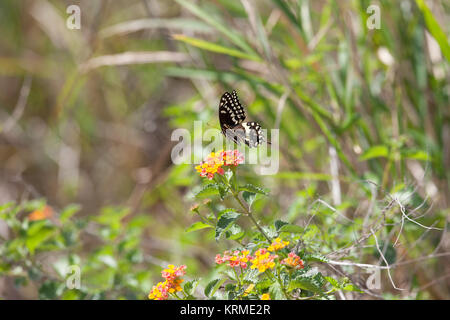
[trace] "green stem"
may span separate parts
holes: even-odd
[[[264,231],[260,225],[259,225],[254,217],[250,211],[242,202],[239,197],[238,192],[238,191],[233,188],[233,187],[224,177],[220,176],[221,177],[223,182],[228,186],[233,196],[237,201],[248,216],[260,232],[267,240],[271,244],[271,240]]]
[[[276,280],[280,286],[281,290],[282,291],[284,296],[285,296],[286,300],[289,300],[289,296],[280,279],[272,273],[271,269],[267,270],[267,274],[272,281]]]

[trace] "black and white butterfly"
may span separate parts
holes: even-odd
[[[243,142],[250,147],[256,147],[262,143],[265,140],[259,123],[255,122],[242,122],[245,120],[246,116],[245,110],[239,101],[236,91],[234,89],[232,93],[226,92],[222,95],[219,107],[219,117],[222,133],[228,138],[239,144]]]

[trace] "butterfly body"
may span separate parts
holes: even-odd
[[[260,124],[256,122],[244,122],[246,115],[245,111],[238,98],[236,91],[233,90],[231,94],[226,92],[222,95],[219,106],[219,118],[221,129],[224,135],[238,144],[243,142],[250,147],[256,147],[261,144],[264,140]]]

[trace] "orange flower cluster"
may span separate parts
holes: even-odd
[[[228,261],[227,265],[234,268],[235,267],[239,266],[244,269],[247,268],[247,263],[253,259],[253,257],[249,255],[249,250],[245,250],[239,251],[240,250],[235,250],[231,255],[229,251],[224,252],[223,257],[219,254],[216,255],[215,260],[217,264],[222,264]]]
[[[180,278],[185,275],[186,271],[186,266],[184,265],[177,267],[173,265],[168,265],[168,267],[162,271],[162,277],[166,279],[164,282],[159,282],[157,285],[153,286],[152,291],[149,293],[148,298],[154,300],[164,300],[168,299],[170,293],[178,292],[182,290],[181,284],[184,280]]]
[[[271,252],[279,250],[289,245],[289,242],[287,241],[283,241],[279,238],[276,238],[272,243],[267,249],[267,250]]]
[[[257,268],[261,273],[266,271],[268,269],[272,269],[276,266],[274,260],[279,256],[275,255],[271,255],[268,251],[268,250],[264,248],[259,248],[255,253],[255,257],[251,260],[252,264],[251,269],[255,269]]]
[[[283,259],[281,262],[281,263],[293,268],[298,269],[303,269],[304,267],[303,262],[298,255],[297,256],[294,252],[290,252],[288,255],[288,258]]]
[[[244,156],[237,150],[231,150],[225,151],[221,150],[215,153],[213,152],[207,156],[206,160],[202,162],[194,168],[201,174],[199,175],[203,177],[207,176],[206,177],[211,180],[216,173],[222,175],[224,174],[223,166],[236,166],[244,162]]]
[[[35,210],[31,213],[28,216],[28,220],[31,221],[36,221],[45,219],[49,218],[53,216],[53,211],[50,207],[46,205],[44,208],[36,210]]]

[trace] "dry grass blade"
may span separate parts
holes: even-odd
[[[80,66],[80,72],[87,72],[93,69],[98,68],[104,66],[123,65],[136,64],[159,63],[170,62],[175,63],[188,61],[190,60],[189,56],[183,53],[166,51],[161,51],[157,52],[126,52],[118,54],[100,56],[92,58],[87,61]]]

